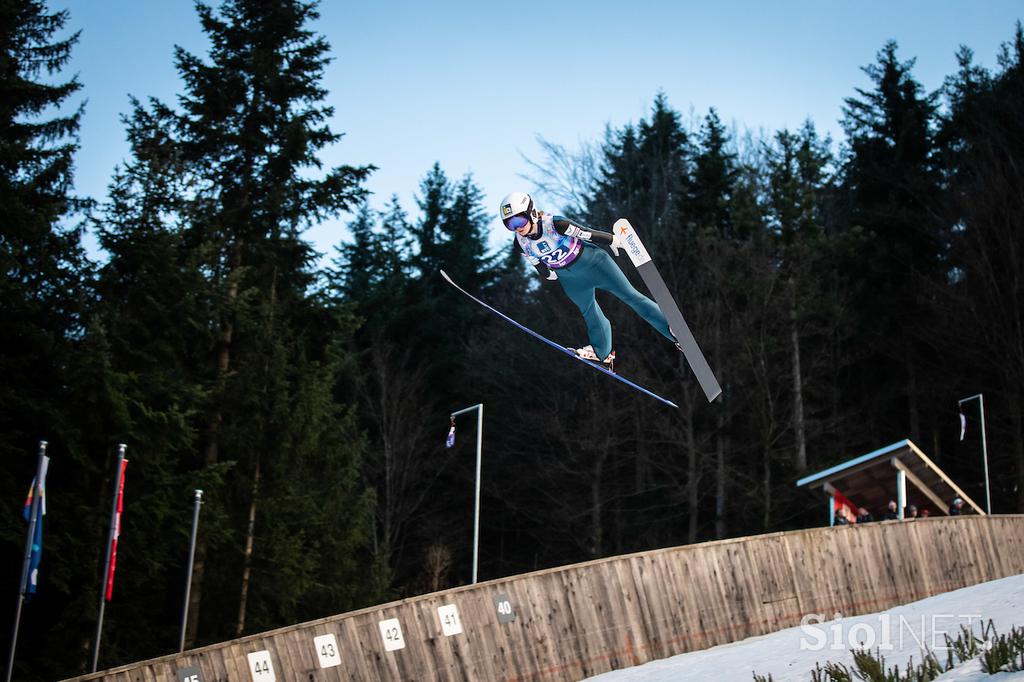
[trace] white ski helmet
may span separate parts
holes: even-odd
[[[527,225],[536,215],[532,198],[529,194],[522,192],[512,192],[503,198],[499,207],[499,215],[506,228],[513,231]]]

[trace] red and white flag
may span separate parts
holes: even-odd
[[[110,561],[108,574],[106,578],[106,584],[105,599],[109,602],[112,597],[113,585],[116,562],[117,544],[120,532],[121,518],[123,506],[123,495],[125,475],[125,470],[129,460],[122,460],[122,464],[118,479],[118,491],[116,509],[110,552]]]

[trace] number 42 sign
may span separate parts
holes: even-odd
[[[384,645],[386,651],[393,651],[403,649],[405,644],[400,623],[397,618],[390,619],[379,621],[379,628]]]

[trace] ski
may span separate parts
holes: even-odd
[[[602,373],[623,383],[671,407],[678,408],[675,403],[662,397],[638,384],[615,373],[597,364],[580,357],[572,350],[550,340],[538,333],[519,323],[485,302],[469,293],[453,281],[443,269],[439,272],[447,282],[464,295],[518,328],[548,345],[560,351]]]
[[[706,395],[710,403],[721,394],[722,390],[716,378],[674,299],[635,230],[627,219],[620,219],[613,224],[613,229],[626,245],[626,251],[668,322],[680,345],[687,361]]]

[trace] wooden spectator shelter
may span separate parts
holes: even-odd
[[[959,498],[964,502],[963,513],[986,514],[983,510],[910,440],[906,439],[854,458],[797,481],[797,487],[820,489],[828,496],[830,525],[835,522],[837,496],[847,498],[857,506],[867,508],[876,520],[880,519],[890,500],[896,500],[899,518],[903,519],[908,503],[923,508],[934,508],[938,513],[947,514],[954,499]]]

